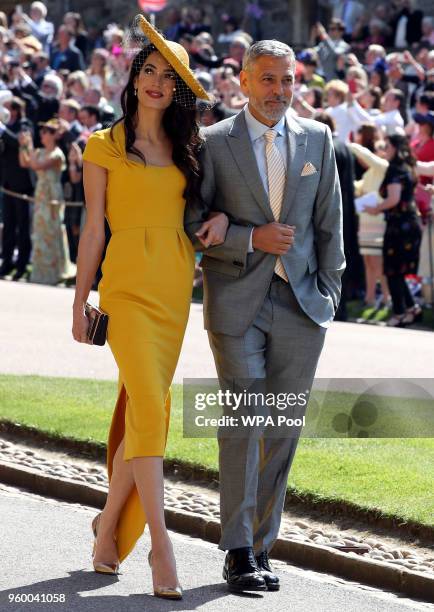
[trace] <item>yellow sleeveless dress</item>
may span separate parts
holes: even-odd
[[[124,461],[139,456],[164,456],[170,415],[170,387],[179,356],[188,318],[191,299],[195,257],[193,247],[183,228],[185,177],[175,165],[163,167],[147,165],[126,157],[124,127],[122,122],[115,126],[112,141],[109,128],[93,132],[87,143],[82,159],[107,168],[106,215],[112,234],[102,266],[102,278],[98,287],[101,308],[109,315],[107,340],[119,369],[118,394],[108,439],[107,452],[108,479],[111,480],[114,454],[125,435]],[[120,562],[130,553],[145,527],[146,519],[135,485],[122,510],[116,534]]]

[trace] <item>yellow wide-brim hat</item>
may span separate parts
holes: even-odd
[[[137,15],[135,22],[142,30],[145,35],[177,73],[184,82],[199,99],[211,102],[213,100],[197,79],[189,66],[189,57],[188,53],[184,47],[178,43],[166,39],[141,15]]]
[[[54,132],[54,131],[58,131],[61,127],[61,125],[60,121],[56,118],[52,118],[47,121],[42,121],[38,122],[38,126],[41,128],[47,128]]]

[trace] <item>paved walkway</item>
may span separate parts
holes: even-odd
[[[140,612],[183,610],[199,610],[209,612],[232,611],[307,612],[321,612],[350,610],[356,612],[408,612],[412,610],[434,610],[434,606],[404,598],[379,590],[278,562],[273,564],[281,577],[281,591],[241,596],[229,594],[221,576],[221,568],[224,555],[215,545],[175,533],[171,534],[177,560],[179,578],[184,590],[184,600],[172,603],[151,596],[151,574],[146,562],[146,556],[150,546],[148,532],[141,538],[133,551],[121,566],[121,574],[116,577],[99,575],[92,571],[90,522],[96,510],[74,504],[68,504],[22,492],[17,489],[0,485],[0,514],[2,518],[2,571],[0,575],[0,609],[8,612],[47,610],[67,612]],[[26,596],[35,597],[39,594],[39,598],[56,595],[66,600],[59,603],[19,603],[10,599]]]
[[[279,533],[279,539],[326,546],[334,550],[342,546],[364,546],[367,552],[362,554],[359,550],[358,558],[379,560],[394,568],[421,572],[434,581],[434,564],[433,549],[428,545],[422,547],[415,536],[404,538],[380,528],[368,525],[360,520],[317,512],[310,512],[307,508],[303,511],[298,507],[293,507],[283,512]],[[2,464],[18,470],[32,470],[36,477],[73,480],[76,484],[84,486],[108,488],[107,471],[105,462],[77,457],[68,452],[55,451],[48,445],[41,447],[22,441],[18,443],[0,434],[0,475]],[[220,519],[219,495],[218,488],[207,487],[200,483],[179,479],[172,475],[165,478],[165,507],[173,513],[186,511],[213,521]],[[47,494],[52,494],[52,490],[45,489]],[[64,486],[60,483],[59,489],[64,491]],[[35,488],[34,492],[43,490]],[[327,567],[332,570],[333,564]],[[84,500],[78,496],[76,500]]]
[[[4,348],[0,353],[0,373],[31,374],[106,379],[117,379],[117,368],[108,346],[96,347],[77,343],[71,337],[73,289],[50,287],[27,283],[15,283],[0,280],[0,345]],[[333,323],[326,336],[326,341],[317,372],[319,378],[434,378],[434,332],[405,329],[388,329],[348,323]],[[202,305],[192,304],[188,326],[180,359],[174,381],[181,382],[183,378],[206,377],[215,378],[215,367],[202,321]],[[96,292],[91,292],[90,300],[97,304],[98,296]]]

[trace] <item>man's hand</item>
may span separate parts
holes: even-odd
[[[275,222],[273,222],[268,224],[257,227],[253,230],[252,241],[253,248],[275,255],[284,255],[294,243],[294,234],[295,226],[292,226]]]
[[[327,33],[326,29],[322,23],[318,22],[316,24],[317,34],[320,39],[323,40],[327,37]]]
[[[211,212],[207,220],[204,222],[196,233],[196,235],[204,247],[207,248],[210,246],[216,246],[224,243],[229,222],[228,217],[223,213]]]

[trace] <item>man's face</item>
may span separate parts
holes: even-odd
[[[229,52],[230,57],[234,59],[240,64],[242,63],[243,58],[246,51],[246,47],[243,43],[238,41],[235,41],[231,44]]]
[[[50,97],[55,97],[57,93],[57,88],[51,83],[47,81],[43,81],[42,85],[41,86],[41,91],[45,96]]]
[[[341,99],[333,89],[329,89],[327,93],[327,102],[329,106],[334,107],[339,105],[342,101]]]
[[[79,122],[87,128],[91,128],[92,127],[94,123],[93,121],[94,117],[88,113],[89,112],[85,110],[81,110],[79,113]]]
[[[279,57],[264,55],[256,59],[251,65],[250,69],[241,71],[240,76],[241,89],[245,96],[249,98],[249,106],[257,113],[257,118],[265,123],[277,123],[284,115],[290,106],[292,101],[294,81],[294,65],[289,56]]]
[[[92,89],[90,89],[85,92],[83,99],[83,104],[88,104],[98,106],[101,98],[100,94],[96,91]]]
[[[43,15],[40,9],[36,7],[32,7],[30,11],[30,16],[34,21],[38,21],[42,19],[43,17]]]
[[[371,49],[368,49],[365,54],[365,64],[371,66],[376,60],[378,56],[377,55],[376,51]]]
[[[70,40],[70,36],[68,30],[64,27],[61,26],[58,31],[57,37],[60,45],[65,46],[69,45]]]
[[[59,108],[59,118],[67,121],[70,122],[74,119],[72,119],[73,114],[69,107],[62,104],[61,104]]]
[[[384,111],[385,112],[387,112],[397,109],[399,105],[399,101],[395,98],[394,94],[389,92],[384,95],[382,99],[382,107]]]
[[[332,40],[337,40],[341,38],[343,33],[339,26],[335,24],[331,24],[328,29],[327,31],[329,35]]]

